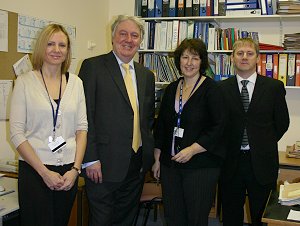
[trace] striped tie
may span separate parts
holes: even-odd
[[[247,112],[249,107],[249,94],[247,89],[247,85],[249,81],[247,80],[242,80],[241,82],[243,86],[242,87],[241,94],[241,98],[242,102],[245,112]],[[244,130],[242,141],[242,146],[244,147],[248,145],[249,144],[248,141],[247,131],[245,127]]]

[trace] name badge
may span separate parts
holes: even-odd
[[[54,153],[62,148],[66,145],[66,143],[62,136],[57,137],[54,141],[49,142],[48,147],[49,145],[50,150]]]
[[[184,129],[176,127],[174,127],[174,136],[181,138],[182,138],[184,133]]]

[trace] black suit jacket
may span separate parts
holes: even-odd
[[[227,148],[225,165],[222,174],[222,178],[229,183],[238,167],[240,151],[244,127],[246,127],[251,151],[251,157],[254,174],[259,183],[263,185],[276,182],[278,174],[279,163],[278,156],[278,147],[277,143],[287,130],[289,125],[289,116],[285,96],[286,92],[283,83],[280,81],[258,75],[256,81],[251,101],[247,113],[244,112],[236,77],[233,77],[221,82],[221,86],[227,107],[228,121],[225,131],[225,139],[227,143],[226,150]]]
[[[87,113],[89,123],[89,127],[86,153],[83,161],[84,163],[93,161],[100,160],[103,174],[103,181],[115,182],[119,182],[123,180],[127,173],[132,151],[133,112],[126,89],[124,81],[117,60],[112,51],[110,53],[90,58],[83,61],[79,74],[83,82],[86,97]],[[140,124],[143,152],[143,170],[148,170],[153,162],[153,154],[154,142],[151,130],[154,119],[154,95],[155,86],[153,73],[148,70],[141,65],[135,62],[134,64],[136,76],[140,118]]]

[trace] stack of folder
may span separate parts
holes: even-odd
[[[290,206],[295,205],[300,205],[300,183],[292,183],[290,184],[286,182],[285,183],[284,185],[280,185],[279,202],[282,205]]]

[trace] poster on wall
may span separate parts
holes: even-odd
[[[12,92],[13,85],[13,81],[11,80],[0,80],[0,121],[9,119],[9,111],[10,107],[9,105]]]
[[[0,10],[0,51],[7,52],[8,52],[8,12],[6,11]]]
[[[34,45],[35,45],[36,39],[40,31],[47,25],[53,23],[57,23],[53,21],[42,19],[37,18],[29,16],[22,15],[18,15],[18,32],[17,51],[21,53],[32,53]],[[72,49],[73,50],[75,49],[76,31],[76,30],[75,26],[74,26],[58,23],[64,26],[68,33],[70,37]],[[75,51],[73,51],[73,57],[75,57]]]

